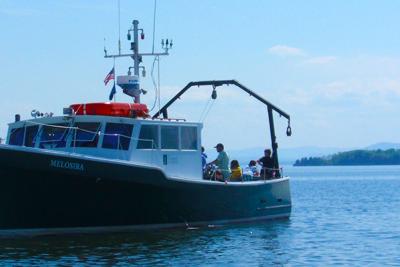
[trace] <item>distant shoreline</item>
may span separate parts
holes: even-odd
[[[364,167],[382,166],[400,166],[400,164],[367,164],[347,165],[295,165],[293,164],[289,166],[298,167],[361,167],[366,166]]]
[[[332,155],[320,157],[306,157],[296,160],[293,166],[363,166],[396,165],[400,165],[400,149],[391,149],[383,150],[377,149],[379,150],[355,150],[344,152],[340,152]]]

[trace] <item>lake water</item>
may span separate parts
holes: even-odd
[[[12,238],[0,239],[0,265],[75,265],[152,265],[178,265],[191,266],[204,265],[219,266],[224,265],[245,266],[300,266],[329,266],[333,265],[374,266],[400,265],[400,166],[369,166],[365,167],[287,167],[284,174],[292,176],[291,184],[293,207],[291,219],[252,224],[211,228],[146,231],[124,234],[115,234]]]

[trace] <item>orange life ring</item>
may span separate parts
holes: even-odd
[[[145,104],[131,103],[102,102],[104,103],[94,103],[74,104],[69,107],[74,111],[75,115],[98,115],[105,116],[126,117],[142,117],[144,118],[149,117],[148,110],[147,106]]]

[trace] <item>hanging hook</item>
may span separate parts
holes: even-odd
[[[214,101],[217,97],[216,86],[214,85],[213,84],[213,89],[211,97]]]
[[[290,120],[288,120],[288,124],[286,132],[287,136],[291,136],[292,134],[292,132],[290,124]]]

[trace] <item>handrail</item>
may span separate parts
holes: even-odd
[[[74,126],[66,126],[50,124],[43,123],[31,121],[25,121],[33,125],[38,125],[43,126],[36,134],[33,139],[32,143],[37,144],[37,143],[45,145],[60,142],[65,142],[65,146],[62,148],[69,148],[72,153],[75,153],[77,148],[76,142],[82,142],[86,141],[88,142],[93,141],[96,136],[115,136],[118,138],[118,142],[116,150],[121,152],[120,156],[126,155],[126,151],[122,153],[124,150],[120,141],[121,137],[129,139],[129,142],[136,141],[150,142],[150,148],[145,148],[151,151],[148,159],[147,157],[146,163],[153,164],[154,166],[155,162],[154,151],[158,149],[153,139],[136,138],[122,134],[111,134],[103,133],[100,131],[92,131],[84,129]],[[63,133],[58,139],[48,140],[38,140],[43,127],[50,127],[65,129]],[[78,130],[95,135],[92,140],[77,140],[76,136],[78,131]],[[26,127],[31,127],[24,124],[24,131],[26,131]],[[70,129],[74,131],[69,131],[66,135],[66,131]],[[25,137],[23,141],[23,147],[25,144]],[[69,137],[73,134],[74,132],[74,137]],[[97,143],[96,148],[100,145]],[[71,142],[67,142],[71,139],[72,138]]]
[[[153,139],[134,138],[134,137],[129,136],[121,134],[110,134],[99,132],[101,131],[95,132],[91,131],[77,127],[71,126],[65,126],[50,124],[43,123],[30,121],[26,121],[27,123],[31,123],[31,124],[44,126],[58,128],[67,129],[78,130],[96,135],[103,136],[118,136],[118,140],[121,137],[127,138],[134,141],[138,141],[151,142],[151,149],[153,150],[157,149],[157,148],[154,143],[155,143]],[[39,142],[53,142],[62,141],[62,139],[56,139],[52,140],[47,140],[43,141],[39,140]],[[76,140],[76,138],[75,137],[75,142],[81,140]],[[36,140],[38,134],[35,137]],[[88,140],[84,140],[82,141],[86,141]]]
[[[280,176],[276,176],[274,175],[270,177],[269,176],[267,177],[265,173],[261,176],[262,175],[255,176],[257,175],[251,175],[251,177],[256,177],[257,179],[255,180],[260,180],[262,179],[264,181],[270,180],[279,179],[283,177],[283,168],[278,168],[280,169],[274,168],[261,168],[263,169],[267,169],[277,171],[281,174]],[[208,177],[212,180],[216,180],[216,172],[219,171],[227,171],[231,172],[231,170],[229,169],[223,169],[216,167],[214,167],[211,171],[211,175]],[[246,182],[245,177],[244,169],[242,168],[241,167],[242,171],[241,182]],[[229,177],[225,180],[224,178],[224,181],[231,181],[231,178],[233,177]]]

